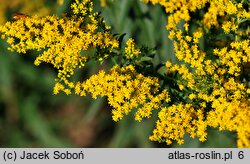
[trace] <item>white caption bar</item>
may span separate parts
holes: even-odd
[[[250,149],[223,149],[190,148],[179,149],[167,148],[155,148],[151,149],[143,148],[0,148],[0,164],[44,164],[53,164],[55,163],[66,164],[70,163],[75,164],[96,164],[100,163],[115,164],[131,164],[136,163],[141,164],[168,164],[166,163],[176,164],[189,162],[200,164],[211,163],[215,164],[220,163],[233,163],[250,164]]]

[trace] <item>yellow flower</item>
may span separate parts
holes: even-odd
[[[91,93],[93,98],[97,98],[97,96],[103,96],[107,97],[109,103],[113,108],[112,112],[113,116],[112,117],[114,121],[119,121],[125,115],[129,114],[133,108],[137,108],[137,111],[135,115],[135,119],[140,122],[144,117],[148,118],[151,117],[153,110],[160,109],[163,101],[168,102],[170,101],[170,99],[167,91],[165,89],[161,92],[157,91],[159,87],[158,78],[146,77],[141,74],[137,73],[132,65],[127,66],[122,68],[115,66],[107,73],[101,71],[96,75],[91,76],[86,82],[77,85],[76,91],[79,93],[82,91]],[[79,85],[84,87],[82,89]]]
[[[166,62],[166,67],[169,67],[167,68],[171,67],[172,63],[169,61]]]
[[[82,1],[77,0],[71,6],[73,13],[79,16],[66,17],[60,18],[56,16],[49,16],[43,17],[33,16],[7,23],[0,28],[0,32],[3,38],[8,38],[7,40],[11,46],[11,50],[21,53],[25,53],[29,50],[37,50],[43,52],[37,56],[34,62],[35,65],[39,65],[43,62],[52,64],[58,71],[58,79],[61,83],[69,87],[68,91],[66,87],[64,90],[68,95],[74,84],[70,83],[69,79],[74,73],[76,69],[84,67],[86,62],[91,58],[87,51],[95,48],[104,49],[108,49],[111,53],[115,48],[119,47],[119,43],[107,29],[103,29],[103,27],[108,27],[98,13],[93,11],[93,4],[90,0]],[[107,58],[107,54],[102,54],[104,58]],[[58,89],[56,87],[54,93],[58,93]],[[83,27],[84,24],[87,27]]]
[[[131,59],[138,56],[141,52],[140,53],[140,49],[136,48],[135,45],[134,41],[131,37],[130,39],[128,39],[127,43],[126,41],[125,55],[127,59]]]
[[[220,130],[236,131],[238,147],[250,147],[250,104],[249,95],[250,91],[245,74],[246,64],[250,62],[250,42],[248,38],[250,30],[244,27],[244,21],[250,19],[250,12],[246,8],[244,4],[226,0],[191,0],[187,1],[179,0],[145,0],[146,3],[160,4],[168,14],[168,23],[166,27],[169,31],[169,37],[173,42],[174,49],[178,63],[174,64],[169,61],[165,63],[168,75],[174,75],[174,85],[180,89],[170,88],[171,94],[165,89],[170,86],[161,86],[162,82],[156,77],[146,76],[136,71],[137,66],[129,65],[121,67],[115,66],[109,71],[102,71],[83,82],[72,82],[70,78],[74,75],[76,69],[84,67],[87,62],[93,58],[103,61],[119,47],[119,43],[110,32],[111,27],[107,25],[99,13],[93,11],[93,2],[89,0],[82,1],[77,0],[71,6],[73,16],[60,18],[56,16],[49,16],[45,17],[31,16],[11,22],[7,22],[4,26],[0,26],[1,39],[7,38],[11,50],[21,53],[25,53],[29,50],[41,50],[34,63],[38,65],[42,62],[50,63],[59,71],[54,88],[54,94],[61,92],[68,94],[74,93],[81,96],[85,96],[89,93],[95,99],[99,96],[106,97],[112,109],[112,117],[114,121],[118,121],[135,109],[135,120],[141,121],[145,118],[150,118],[154,111],[158,110],[158,119],[153,133],[149,138],[154,141],[163,141],[170,145],[175,141],[179,144],[183,144],[185,133],[189,134],[192,138],[197,137],[202,142],[206,141],[207,137],[206,127],[214,127]],[[126,43],[125,52],[125,58],[133,61],[141,52],[131,37]],[[210,35],[212,29],[217,34],[230,37],[223,40],[223,45],[214,44],[213,36],[209,40],[206,35]],[[92,55],[87,51],[104,50],[104,54]],[[205,13],[200,17],[192,18],[193,13]],[[170,102],[170,96],[176,97],[176,102]],[[190,30],[190,21],[194,25]],[[204,46],[203,39],[207,39]]]
[[[196,96],[195,94],[190,94],[189,97],[192,101]]]
[[[179,89],[182,90],[184,89],[184,85],[179,85]]]
[[[206,136],[207,136],[206,129],[206,123],[203,121],[204,117],[203,110],[199,110],[196,112],[194,108],[191,104],[183,104],[181,103],[177,105],[173,105],[167,108],[162,108],[158,115],[159,119],[156,123],[156,129],[154,129],[153,134],[149,139],[155,141],[165,141],[167,145],[168,144],[171,144],[175,139],[179,144],[183,144],[183,140],[184,136],[185,133],[189,133],[191,136],[195,137],[195,136],[199,137],[199,139],[203,141]]]

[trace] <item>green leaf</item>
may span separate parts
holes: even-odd
[[[120,50],[122,46],[122,40],[123,42],[124,36],[127,34],[125,33],[124,33],[120,35],[118,39],[119,45]]]
[[[51,128],[49,123],[48,122],[38,111],[37,105],[38,103],[38,98],[34,95],[31,96],[21,100],[22,104],[20,107],[21,109],[21,115],[24,122],[25,126],[38,141],[47,147],[62,147],[69,146],[66,142],[61,140],[57,137],[56,137]]]
[[[153,58],[145,56],[143,57],[141,57],[140,60],[142,62],[148,61],[152,61]]]

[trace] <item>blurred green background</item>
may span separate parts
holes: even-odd
[[[8,45],[1,39],[0,50],[0,146],[3,147],[170,147],[166,145],[149,141],[148,138],[154,128],[157,115],[154,115],[152,119],[145,120],[139,123],[133,120],[133,113],[126,117],[118,123],[112,121],[110,109],[104,98],[94,100],[89,97],[81,97],[73,95],[67,96],[63,94],[54,95],[52,93],[56,72],[50,65],[44,64],[38,67],[34,66],[33,62],[37,52],[31,52],[22,55],[8,51],[7,50]],[[176,61],[174,54],[172,42],[167,39],[168,32],[165,28],[167,21],[167,17],[163,9],[159,6],[146,5],[138,0],[107,0],[107,5],[102,8],[100,0],[94,1],[96,11],[101,11],[107,23],[112,26],[113,32],[121,34],[126,33],[125,40],[130,37],[133,37],[138,45],[145,45],[151,47],[156,47],[158,55],[155,57],[154,62],[163,62],[167,60]],[[69,11],[72,0],[0,0],[0,23],[4,24],[7,20],[11,21],[11,15],[16,12],[21,12],[30,15],[37,15],[42,16],[54,14],[60,15]],[[171,147],[235,147],[235,134],[227,132],[219,132],[215,129],[209,129],[208,141],[204,143],[197,142],[197,139],[191,139],[187,136],[184,145],[180,146],[173,144]],[[108,68],[112,66],[108,64],[100,65],[91,62],[84,70],[78,72],[78,77],[88,77],[95,73],[101,68]]]

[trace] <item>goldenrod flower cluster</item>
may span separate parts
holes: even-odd
[[[7,42],[11,45],[10,49],[21,53],[25,53],[30,50],[38,50],[42,52],[37,57],[34,64],[38,65],[42,62],[50,63],[59,71],[54,90],[55,95],[63,90],[66,94],[74,93],[81,96],[91,94],[94,99],[99,96],[107,97],[108,103],[112,108],[113,120],[118,121],[134,110],[135,114],[135,120],[140,121],[144,118],[150,118],[153,112],[158,112],[158,119],[150,139],[154,141],[164,142],[169,145],[175,141],[180,144],[184,142],[183,138],[187,132],[192,138],[197,137],[202,142],[206,141],[208,127],[214,127],[223,130],[233,131],[237,133],[238,139],[238,147],[250,147],[250,103],[249,74],[245,68],[250,62],[250,55],[249,26],[246,22],[250,20],[249,4],[232,0],[144,0],[155,4],[159,4],[164,7],[168,15],[168,23],[166,27],[169,31],[169,38],[173,40],[175,53],[179,63],[165,62],[166,74],[160,76],[157,71],[142,72],[149,69],[155,69],[149,61],[153,58],[147,56],[135,44],[133,39],[128,39],[124,51],[119,49],[119,42],[110,32],[110,27],[106,25],[99,13],[93,11],[93,3],[89,0],[81,1],[77,0],[71,5],[73,16],[60,18],[56,16],[49,16],[41,18],[37,16],[32,16],[12,22],[7,22],[4,26],[0,26],[0,32],[3,38],[7,38]],[[118,66],[116,65],[108,72],[102,71],[83,82],[73,82],[69,79],[74,74],[76,69],[81,68],[91,59],[97,59],[101,61],[110,55],[119,50],[123,51],[114,57],[122,54],[122,60],[128,60]],[[95,49],[97,54],[91,55],[87,51]],[[170,82],[175,84],[165,84]]]
[[[4,26],[0,26],[0,32],[3,33],[2,38],[7,38],[7,42],[11,45],[10,49],[21,53],[25,53],[29,50],[38,50],[43,52],[36,58],[34,64],[38,65],[42,62],[51,63],[58,71],[58,80],[69,86],[69,89],[64,90],[68,95],[74,86],[73,83],[67,79],[74,74],[75,69],[83,67],[87,61],[93,58],[86,51],[97,48],[100,49],[108,49],[110,53],[115,47],[116,49],[119,45],[118,41],[109,32],[110,27],[106,25],[104,21],[97,12],[93,12],[93,4],[90,0],[86,0],[83,2],[76,1],[71,7],[75,15],[68,17],[60,18],[56,16],[48,16],[40,18],[36,16],[32,16],[12,22],[7,22]]]
[[[91,76],[89,79],[82,83],[78,82],[75,88],[75,93],[80,95],[84,95],[87,93],[91,93],[93,98],[97,98],[97,96],[103,96],[107,97],[109,105],[113,107],[112,113],[114,122],[120,120],[123,116],[128,114],[134,109],[136,109],[135,120],[140,121],[144,118],[148,118],[152,116],[152,111],[159,109],[162,107],[163,102],[169,102],[170,100],[169,96],[166,90],[159,92],[159,84],[157,78],[150,77],[146,77],[139,73],[137,73],[135,69],[132,65],[130,65],[121,68],[115,65],[108,73],[101,71],[96,75]]]
[[[237,4],[235,0],[189,0],[191,1],[185,0],[171,0],[167,1],[163,0],[144,0],[145,3],[151,2],[154,4],[159,4],[165,8],[166,13],[169,13],[170,15],[168,18],[168,23],[167,27],[169,30],[176,29],[178,24],[180,21],[185,20],[186,22],[190,21],[192,12],[196,12],[198,10],[205,9],[203,8],[208,7],[207,11],[204,15],[201,21],[207,28],[209,28],[213,26],[219,26],[219,22],[218,17],[228,16],[228,14],[231,15],[238,14],[236,15],[240,18],[250,18],[250,13],[246,10],[243,8],[243,4],[242,3],[238,3]],[[225,23],[232,21],[226,19]]]
[[[163,142],[163,141],[167,143],[168,144],[172,144],[173,140],[177,140],[178,144],[183,144],[184,142],[184,137],[185,133],[189,133],[191,137],[195,137],[195,136],[199,137],[200,142],[201,141],[205,141],[207,136],[206,130],[207,126],[205,119],[204,113],[204,109],[202,108],[197,110],[196,107],[191,104],[184,104],[180,103],[180,104],[162,108],[158,115],[159,119],[156,123],[156,128],[153,132],[153,135],[149,137],[151,140]]]
[[[249,27],[244,29],[244,21],[250,20],[250,13],[244,5],[249,7],[249,4],[238,3],[233,0],[200,0],[183,1],[181,0],[146,0],[146,2],[151,2],[154,4],[159,4],[165,7],[167,13],[169,13],[167,29],[170,30],[169,38],[174,40],[174,49],[176,53],[176,57],[183,63],[179,64],[174,64],[169,61],[166,62],[167,73],[178,72],[180,79],[176,81],[184,96],[183,101],[163,109],[159,114],[159,121],[157,121],[156,127],[150,139],[171,144],[173,140],[177,140],[179,144],[183,143],[183,137],[185,133],[189,133],[191,137],[198,137],[200,141],[206,141],[206,130],[208,126],[219,128],[219,130],[227,130],[237,132],[238,138],[238,147],[250,147],[250,99],[249,95],[250,91],[249,87],[246,81],[248,80],[244,75],[244,66],[250,63]],[[230,38],[222,40],[223,44],[217,44],[216,40],[206,41],[206,48],[201,48],[201,39],[207,35],[213,35],[210,31],[210,29]],[[197,13],[198,9],[204,12],[202,16],[192,19],[191,14]],[[194,23],[197,28],[191,32],[189,29]],[[211,50],[211,45],[216,46]],[[182,27],[179,26],[182,20]]]
[[[139,49],[135,47],[135,44],[133,39],[131,37],[126,43],[125,51],[125,55],[127,59],[131,59],[137,56],[141,53]]]

